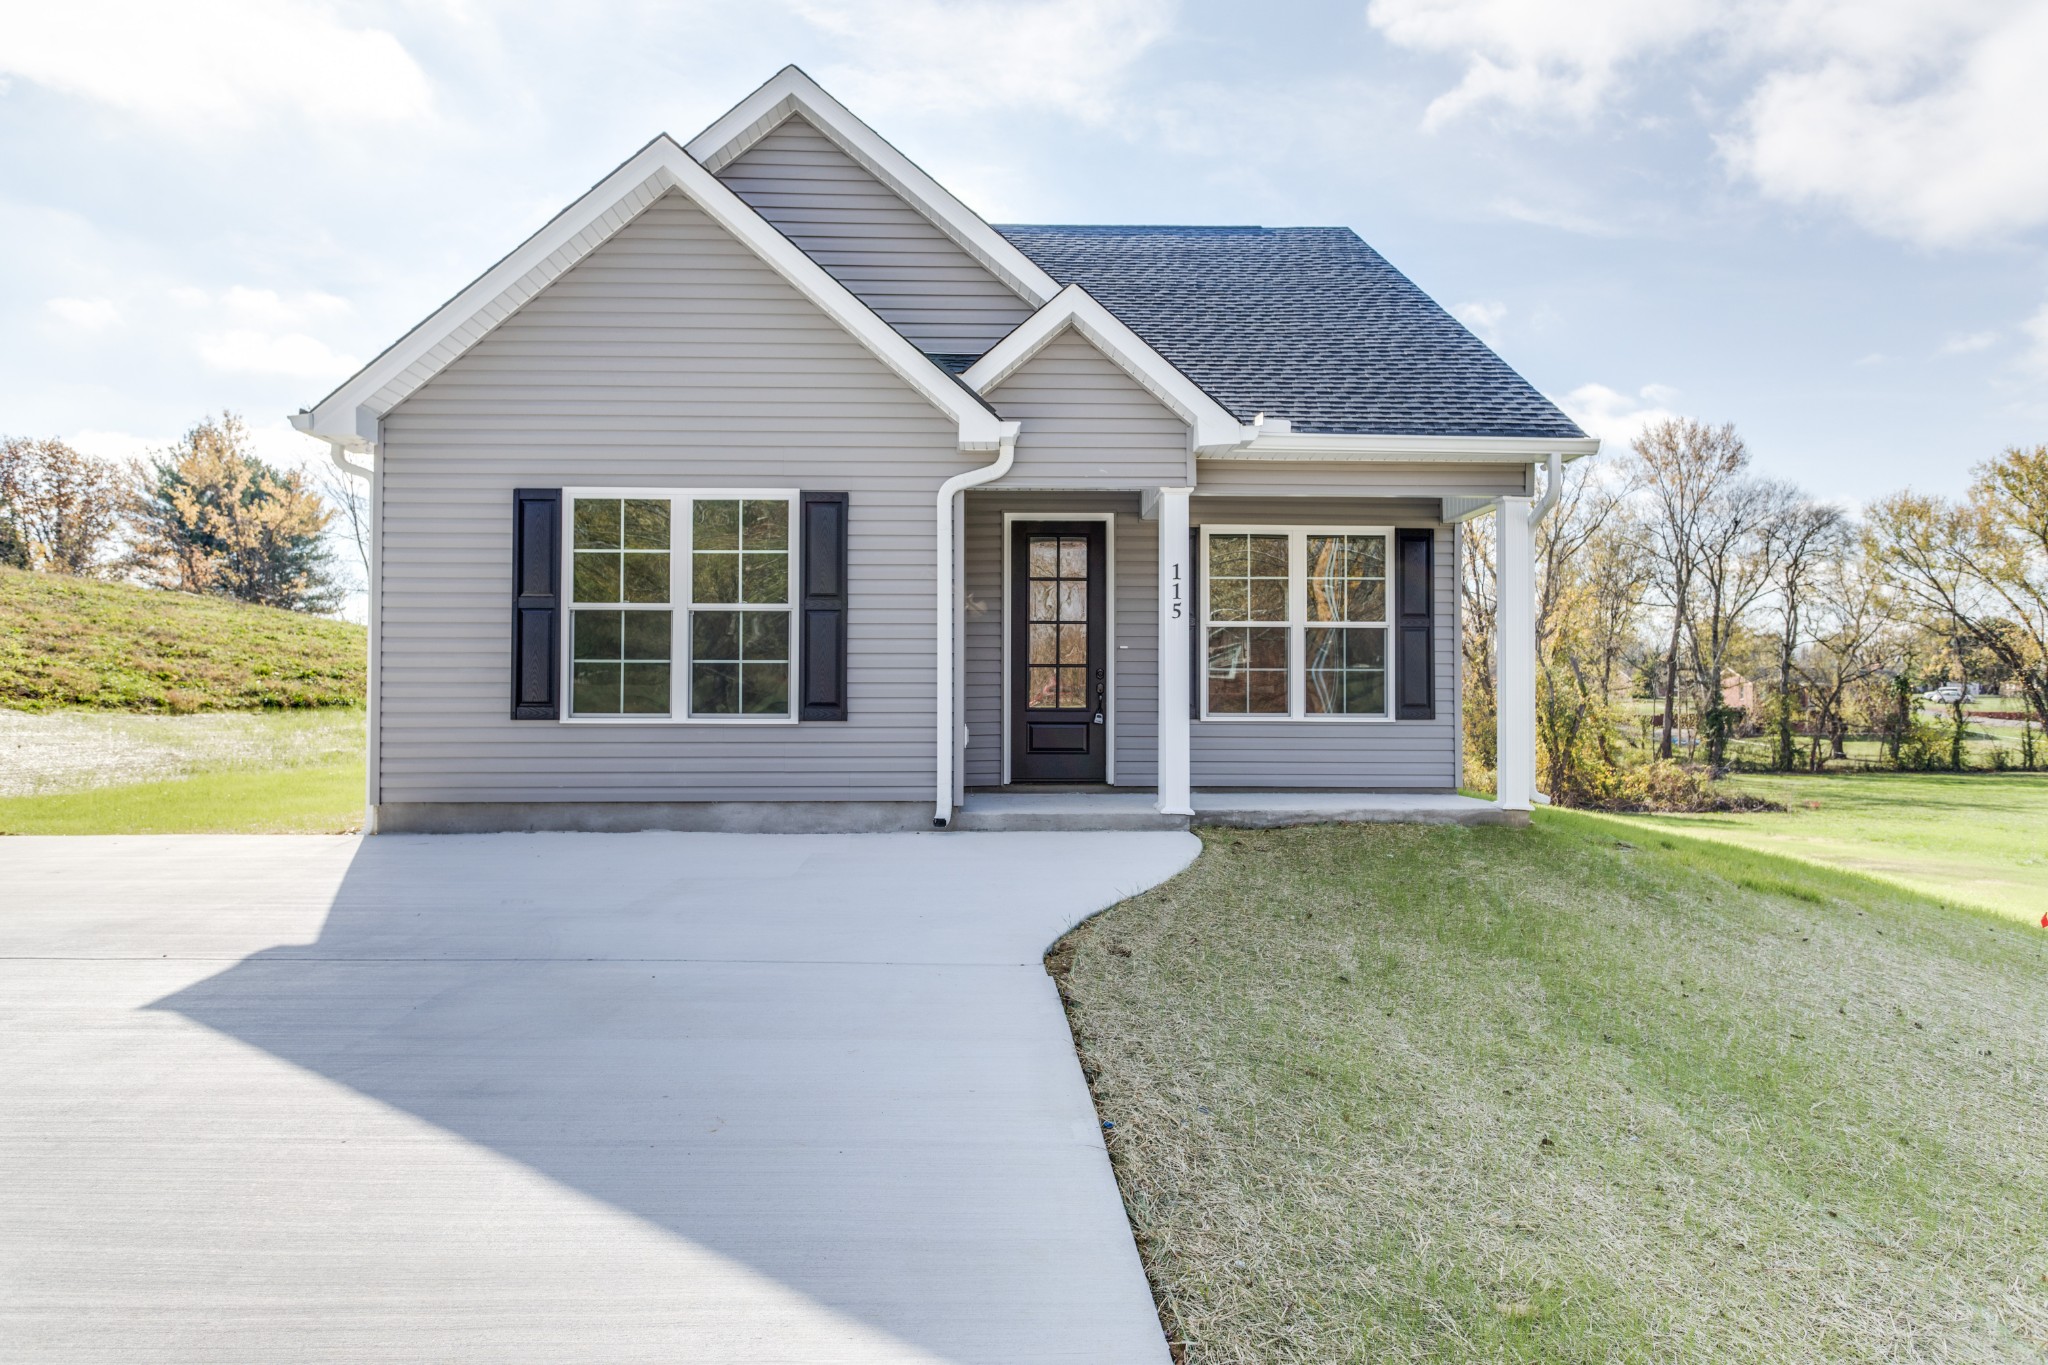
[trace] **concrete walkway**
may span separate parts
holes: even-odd
[[[1071,922],[1180,870],[1198,849],[1186,833],[925,836],[519,835],[465,837],[0,839],[0,1356],[11,1362],[1134,1362],[1161,1365],[1168,1357],[1042,951]]]

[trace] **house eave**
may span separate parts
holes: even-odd
[[[1467,463],[1541,463],[1553,452],[1568,462],[1596,454],[1601,444],[1598,438],[1363,435],[1295,433],[1253,436],[1253,427],[1246,426],[1246,441],[1230,449],[1203,452],[1203,459],[1289,461]]]

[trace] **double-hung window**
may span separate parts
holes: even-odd
[[[1389,573],[1391,532],[1382,528],[1340,529],[1242,528],[1203,527],[1204,667],[1202,715],[1206,718],[1388,719],[1392,645]]]
[[[756,721],[793,720],[792,493],[695,493],[631,490],[569,490],[568,497],[570,610],[567,689],[570,719]]]

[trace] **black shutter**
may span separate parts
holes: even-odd
[[[513,547],[512,720],[552,720],[559,715],[560,555],[561,489],[518,489],[514,491]]]
[[[1406,720],[1434,719],[1434,648],[1433,569],[1435,533],[1432,529],[1401,529],[1396,531],[1396,584],[1395,649],[1397,677],[1396,718]]]
[[[805,492],[800,495],[801,553],[801,702],[799,716],[801,721],[843,721],[847,719],[847,623],[849,494],[843,492]]]

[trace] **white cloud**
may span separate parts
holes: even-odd
[[[326,462],[326,447],[291,428],[286,421],[278,420],[247,426],[250,447],[258,457],[283,469],[306,469]],[[148,437],[124,431],[81,429],[65,437],[66,443],[81,453],[116,464],[153,456],[176,444],[183,437],[182,429]]]
[[[1666,386],[1654,384],[1644,386],[1631,396],[1599,383],[1586,383],[1556,402],[1583,430],[1602,439],[1611,454],[1626,448],[1646,426],[1678,416],[1670,404],[1677,398],[1677,391]]]
[[[1738,129],[1719,140],[1729,166],[1775,199],[1833,205],[1874,231],[1929,244],[1954,244],[2032,227],[2048,220],[2048,139],[2041,136],[2038,74],[2048,63],[2048,7],[1960,3],[1917,7],[1915,20],[1879,24],[1877,37],[1841,21],[1864,12],[1834,1],[1805,7],[1805,22],[1786,21],[1785,40],[1819,59],[1767,74],[1743,110]]]
[[[1449,311],[1491,348],[1500,345],[1500,325],[1504,320],[1508,310],[1504,303],[1475,301],[1453,305]]]
[[[47,312],[64,325],[82,332],[98,332],[113,326],[120,321],[120,311],[113,302],[103,298],[90,298],[59,297],[47,300],[45,306]]]
[[[1971,333],[1953,335],[1945,339],[1939,349],[1939,354],[1946,355],[1970,354],[1988,349],[1998,341],[1999,333],[1993,329]]]
[[[431,94],[425,74],[391,32],[349,25],[318,0],[66,0],[56,4],[19,3],[0,6],[0,72],[159,123],[184,127],[253,124],[280,110],[327,123],[405,122],[428,114]]]
[[[339,381],[360,367],[358,359],[335,351],[316,338],[301,332],[276,333],[252,328],[238,328],[201,335],[197,338],[200,356],[209,366],[224,371],[269,374]]]
[[[2048,65],[2048,5],[2028,0],[1689,0],[1652,4],[1632,0],[1372,0],[1368,18],[1390,43],[1463,61],[1463,77],[1430,104],[1423,125],[1432,129],[1489,110],[1527,118],[1612,116],[1636,86],[1637,67],[1679,53],[1695,79],[1733,84],[1726,115],[1702,98],[1692,106],[1707,120],[1728,173],[1778,201],[1837,209],[1874,232],[1934,246],[1961,243],[2048,224],[2048,139],[2040,136],[2038,73]]]
[[[791,0],[794,11],[812,25],[845,41],[850,59],[823,71],[822,82],[851,106],[864,112],[893,110],[966,112],[1010,108],[1051,108],[1089,119],[1105,119],[1115,110],[1126,73],[1173,28],[1174,0],[923,0]]]
[[[2035,379],[2048,379],[2048,302],[2021,325],[2020,330],[2029,342],[2019,358],[2020,368]]]
[[[1482,0],[1373,0],[1367,11],[1370,23],[1398,46],[1464,59],[1465,69],[1459,84],[1430,103],[1424,127],[1437,128],[1471,111],[1496,106],[1523,113],[1585,117],[1593,113],[1619,85],[1625,65],[1648,54],[1668,49],[1694,36],[1713,19],[1713,0]]]

